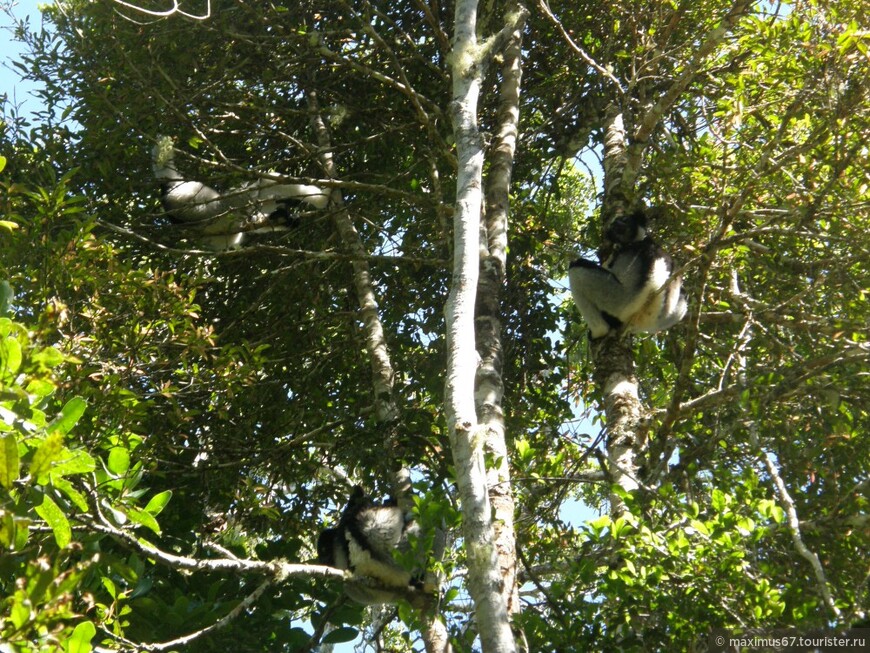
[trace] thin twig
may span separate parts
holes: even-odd
[[[608,70],[599,64],[581,47],[575,42],[567,32],[561,22],[552,12],[546,0],[538,0],[539,7],[557,28],[567,43],[580,57],[588,65],[613,83],[620,96],[624,95],[625,91],[617,78]]]

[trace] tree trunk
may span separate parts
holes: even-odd
[[[501,308],[502,292],[506,278],[506,258],[509,209],[509,193],[518,129],[521,76],[521,44],[524,18],[514,25],[503,54],[497,128],[491,148],[490,165],[486,182],[486,210],[482,220],[482,234],[480,270],[477,307],[477,350],[480,357],[476,381],[476,407],[480,422],[484,427],[484,448],[492,466],[487,472],[489,493],[494,519],[494,537],[500,572],[503,579],[502,596],[510,615],[520,612],[517,581],[517,561],[514,522],[515,507],[511,480],[502,401],[504,392]],[[519,11],[515,3],[510,3],[507,14]]]
[[[336,207],[334,222],[344,247],[355,255],[352,263],[355,288],[360,308],[360,317],[364,327],[366,346],[371,365],[376,416],[379,424],[383,425],[388,434],[388,448],[391,466],[393,491],[400,507],[407,512],[412,506],[410,471],[404,463],[399,435],[399,409],[393,394],[394,374],[383,326],[378,313],[378,305],[365,250],[358,232],[344,207],[340,193],[334,190],[330,200]],[[311,122],[321,153],[321,163],[328,178],[336,178],[335,164],[331,154],[331,145],[328,131],[320,113],[316,93],[312,91],[308,96],[308,103],[311,114]],[[425,614],[423,618],[424,627],[422,634],[427,653],[449,653],[451,649],[447,629],[437,614]]]
[[[607,425],[606,455],[608,463],[607,472],[613,485],[628,493],[638,488],[638,455],[642,449],[638,441],[638,428],[641,411],[631,338],[614,332],[603,340],[591,342],[596,386],[602,389]],[[626,182],[626,133],[623,115],[614,105],[608,110],[604,139],[604,196],[602,208],[602,219],[605,225],[614,217],[625,212],[631,203],[630,197],[633,180]],[[613,491],[610,495],[611,515],[623,513],[624,503],[619,493]]]
[[[474,602],[479,636],[484,653],[508,653],[516,650],[506,605],[501,592],[503,585],[495,546],[483,451],[484,430],[477,422],[474,391],[478,357],[475,342],[475,303],[479,272],[480,223],[481,218],[483,149],[477,123],[477,105],[482,77],[480,55],[476,34],[476,0],[459,0],[455,9],[455,31],[451,61],[453,80],[452,114],[458,161],[458,173],[454,220],[454,258],[452,287],[445,307],[448,362],[445,396],[445,409],[461,504],[468,571],[468,589]]]

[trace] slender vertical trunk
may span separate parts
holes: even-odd
[[[445,397],[445,408],[461,504],[468,571],[468,589],[475,604],[477,623],[482,649],[486,653],[506,653],[516,651],[506,605],[501,593],[503,584],[493,538],[493,528],[483,451],[484,431],[477,421],[474,390],[478,356],[475,343],[475,303],[479,278],[480,221],[482,204],[483,149],[477,122],[477,105],[482,74],[476,31],[476,0],[458,0],[455,10],[455,32],[451,59],[453,79],[452,115],[458,160],[458,173],[454,220],[454,260],[452,286],[445,308],[447,337],[448,363]]]
[[[367,252],[359,234],[346,209],[340,192],[334,190],[331,194],[331,204],[333,208],[333,221],[344,248],[352,254],[353,281],[359,306],[359,312],[372,372],[372,380],[376,419],[383,426],[388,439],[393,478],[393,491],[403,509],[410,508],[410,473],[402,462],[402,453],[398,435],[399,409],[394,398],[394,374],[384,330],[378,311],[378,304],[370,269],[366,258]],[[326,176],[331,179],[337,178],[328,130],[322,118],[316,91],[311,90],[307,94],[311,123],[320,151],[320,162]]]
[[[503,54],[496,133],[491,148],[490,164],[486,182],[486,210],[482,222],[485,241],[481,243],[481,254],[476,323],[477,331],[477,348],[480,358],[476,381],[476,407],[481,425],[485,426],[484,449],[492,466],[487,470],[489,494],[493,512],[494,541],[499,562],[499,569],[503,579],[502,596],[510,614],[520,613],[517,581],[517,561],[514,522],[514,498],[511,480],[502,401],[504,392],[501,308],[502,293],[506,277],[506,259],[509,210],[509,192],[518,131],[521,78],[521,42],[524,19],[514,25]],[[509,2],[508,15],[520,10],[515,2]]]
[[[354,282],[371,366],[377,420],[388,433],[393,492],[403,510],[411,508],[411,483],[409,469],[403,464],[398,425],[399,411],[393,394],[394,374],[384,329],[378,313],[378,305],[364,246],[358,232],[346,210],[340,192],[333,191],[330,202],[334,207],[334,222],[344,247],[355,255],[352,262]],[[308,102],[312,125],[320,150],[320,161],[326,175],[330,179],[336,179],[335,163],[331,153],[331,145],[328,130],[322,119],[315,91],[309,91]],[[427,614],[423,616],[424,628],[422,635],[428,653],[449,653],[451,649],[446,627],[437,614]]]
[[[607,109],[604,138],[604,187],[602,211],[602,216],[606,221],[625,210],[627,201],[623,176],[627,164],[626,143],[626,133],[623,114],[614,104]]]
[[[639,439],[639,419],[641,411],[631,338],[609,337],[593,344],[596,383],[602,390],[604,397],[604,408],[607,419],[607,448],[608,472],[613,484],[627,493],[639,488],[637,455],[644,449]],[[629,191],[635,179],[626,180],[627,140],[623,114],[614,105],[608,110],[604,140],[604,196],[601,217],[606,221],[627,210],[630,203]],[[618,493],[610,493],[611,515],[623,513],[625,505]]]
[[[753,4],[748,0],[741,0],[734,3],[724,20],[700,39],[699,46],[681,73],[652,106],[639,115],[623,115],[623,109],[614,102],[609,106],[606,114],[604,144],[604,192],[601,215],[606,222],[629,208],[635,200],[635,186],[650,135],[687,87],[699,74],[704,64]],[[645,452],[648,444],[640,427],[641,406],[630,338],[609,337],[592,345],[595,369],[595,381],[604,394],[604,408],[607,419],[607,446],[608,472],[614,484],[628,493],[638,488],[638,460]],[[624,503],[617,493],[611,493],[611,513],[615,515],[624,511]],[[630,126],[631,137],[627,134],[626,121]]]

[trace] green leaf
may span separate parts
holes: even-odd
[[[8,337],[0,342],[0,373],[13,377],[17,372],[20,367],[22,360],[22,352],[20,343],[13,337]]]
[[[113,600],[117,600],[117,589],[113,581],[109,577],[103,576],[101,579],[102,584],[106,589]]]
[[[66,435],[78,421],[84,412],[87,406],[87,402],[81,397],[74,397],[65,404],[60,413],[49,425],[48,429],[50,433],[59,433]]]
[[[68,653],[88,653],[92,650],[91,641],[96,633],[95,626],[89,621],[78,623],[72,634],[63,644],[64,650]]]
[[[148,576],[139,580],[132,592],[130,592],[128,599],[132,600],[141,596],[147,595],[153,586],[154,581],[152,577]]]
[[[59,490],[74,503],[76,507],[83,512],[88,512],[88,506],[86,497],[72,486],[70,482],[63,478],[55,477],[53,471],[51,483],[53,487],[57,488]]]
[[[144,510],[152,515],[158,515],[168,503],[172,495],[172,490],[167,490],[157,494],[150,499]]]
[[[596,519],[589,521],[588,525],[593,531],[597,537],[600,537],[601,533],[612,524],[610,517],[608,515],[604,515]]]
[[[32,355],[32,360],[37,363],[47,368],[54,368],[64,362],[64,357],[62,353],[53,347],[46,347]]]
[[[47,495],[43,493],[43,499],[41,503],[34,508],[37,513],[49,526],[52,530],[58,547],[64,548],[71,542],[71,528],[68,520],[56,503]]]
[[[755,521],[752,519],[747,517],[743,517],[738,520],[735,526],[738,531],[743,536],[747,536],[751,535],[754,531],[756,527]]]
[[[290,650],[304,650],[304,647],[310,643],[311,639],[311,635],[301,627],[292,627],[286,636],[287,644]]]
[[[515,446],[520,459],[522,462],[526,463],[533,459],[534,453],[530,444],[526,439],[519,439],[515,442]]]
[[[109,471],[118,476],[125,474],[129,470],[130,464],[130,453],[128,449],[121,447],[113,447],[109,453],[107,464]]]
[[[357,629],[349,627],[344,627],[332,631],[321,640],[323,644],[340,643],[350,642],[356,639],[359,633]]]
[[[7,550],[11,548],[11,545],[14,540],[15,529],[14,518],[12,513],[0,509],[0,546]]]
[[[23,517],[15,517],[14,522],[15,528],[13,534],[14,539],[12,543],[12,549],[19,551],[23,550],[29,538],[31,524],[33,520]]]
[[[5,315],[9,313],[12,300],[14,297],[14,292],[10,284],[5,279],[0,282],[0,316]],[[18,226],[13,223],[8,223],[14,225],[10,230]],[[0,221],[0,224],[6,223],[8,221]]]
[[[56,389],[56,385],[48,380],[42,379],[30,379],[27,384],[26,389],[27,393],[34,396],[36,398],[45,398],[52,394]]]
[[[16,630],[20,630],[31,618],[31,610],[29,606],[22,601],[15,601],[10,612],[10,620]]]
[[[13,433],[6,433],[0,436],[0,483],[5,489],[10,490],[14,482],[18,479],[20,470],[20,462],[18,452],[18,446]]]
[[[7,160],[5,156],[0,156],[0,171],[1,173],[3,169],[5,169],[7,162]]]
[[[31,520],[23,517],[19,517],[10,512],[0,509],[0,550],[11,551],[21,551],[27,542]]]
[[[135,508],[127,508],[127,515],[130,519],[132,521],[148,528],[158,535],[162,533],[158,523],[154,516],[146,511]]]
[[[71,450],[69,449],[64,449],[66,456],[51,468],[51,476],[53,480],[68,475],[88,473],[96,469],[96,462],[92,456],[86,451],[82,449]]]
[[[781,524],[785,518],[785,512],[780,506],[774,505],[771,510],[771,517],[777,524]]]
[[[694,519],[690,521],[691,527],[695,528],[699,533],[705,536],[710,536],[710,531],[705,523],[699,520]]]
[[[726,497],[724,493],[720,490],[718,488],[714,488],[711,496],[713,509],[714,508],[716,511],[721,513],[725,509],[726,505]]]
[[[48,481],[48,474],[53,464],[62,457],[62,452],[67,451],[63,444],[63,436],[60,434],[52,434],[45,439],[34,454],[29,471],[31,476],[39,483],[43,484]]]

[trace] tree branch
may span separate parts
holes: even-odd
[[[670,109],[696,76],[706,59],[718,46],[740,18],[752,4],[752,0],[739,0],[730,10],[721,23],[707,33],[699,47],[693,49],[692,56],[683,69],[680,76],[659,99],[656,103],[645,112],[635,130],[633,136],[634,141],[645,144],[666,111]]]
[[[538,0],[538,6],[556,27],[566,42],[584,62],[613,84],[616,89],[619,96],[623,96],[625,92],[619,80],[607,69],[599,64],[581,47],[573,40],[558,18],[554,15],[548,4],[547,0]]]
[[[123,647],[138,651],[147,651],[160,652],[188,644],[199,638],[222,628],[240,616],[253,605],[266,590],[271,585],[276,581],[272,578],[267,578],[262,582],[234,608],[220,619],[206,627],[175,639],[163,642],[141,643],[134,643],[118,637],[114,633],[104,630],[106,634],[122,643]]]
[[[95,531],[108,535],[120,544],[139,553],[156,562],[172,569],[199,572],[224,572],[251,573],[267,575],[275,582],[280,582],[291,576],[320,576],[346,578],[347,572],[327,566],[296,563],[290,563],[282,559],[263,561],[235,558],[222,558],[204,559],[181,556],[166,552],[129,532],[116,528],[101,514],[99,521],[93,519],[81,518],[87,527]]]
[[[793,543],[798,553],[808,561],[814,573],[817,587],[827,608],[835,618],[840,618],[840,612],[831,593],[824,570],[817,554],[809,549],[803,541],[796,507],[776,466],[768,453],[762,450],[756,430],[751,424],[749,430],[750,441],[769,473],[780,501],[785,511]]]

